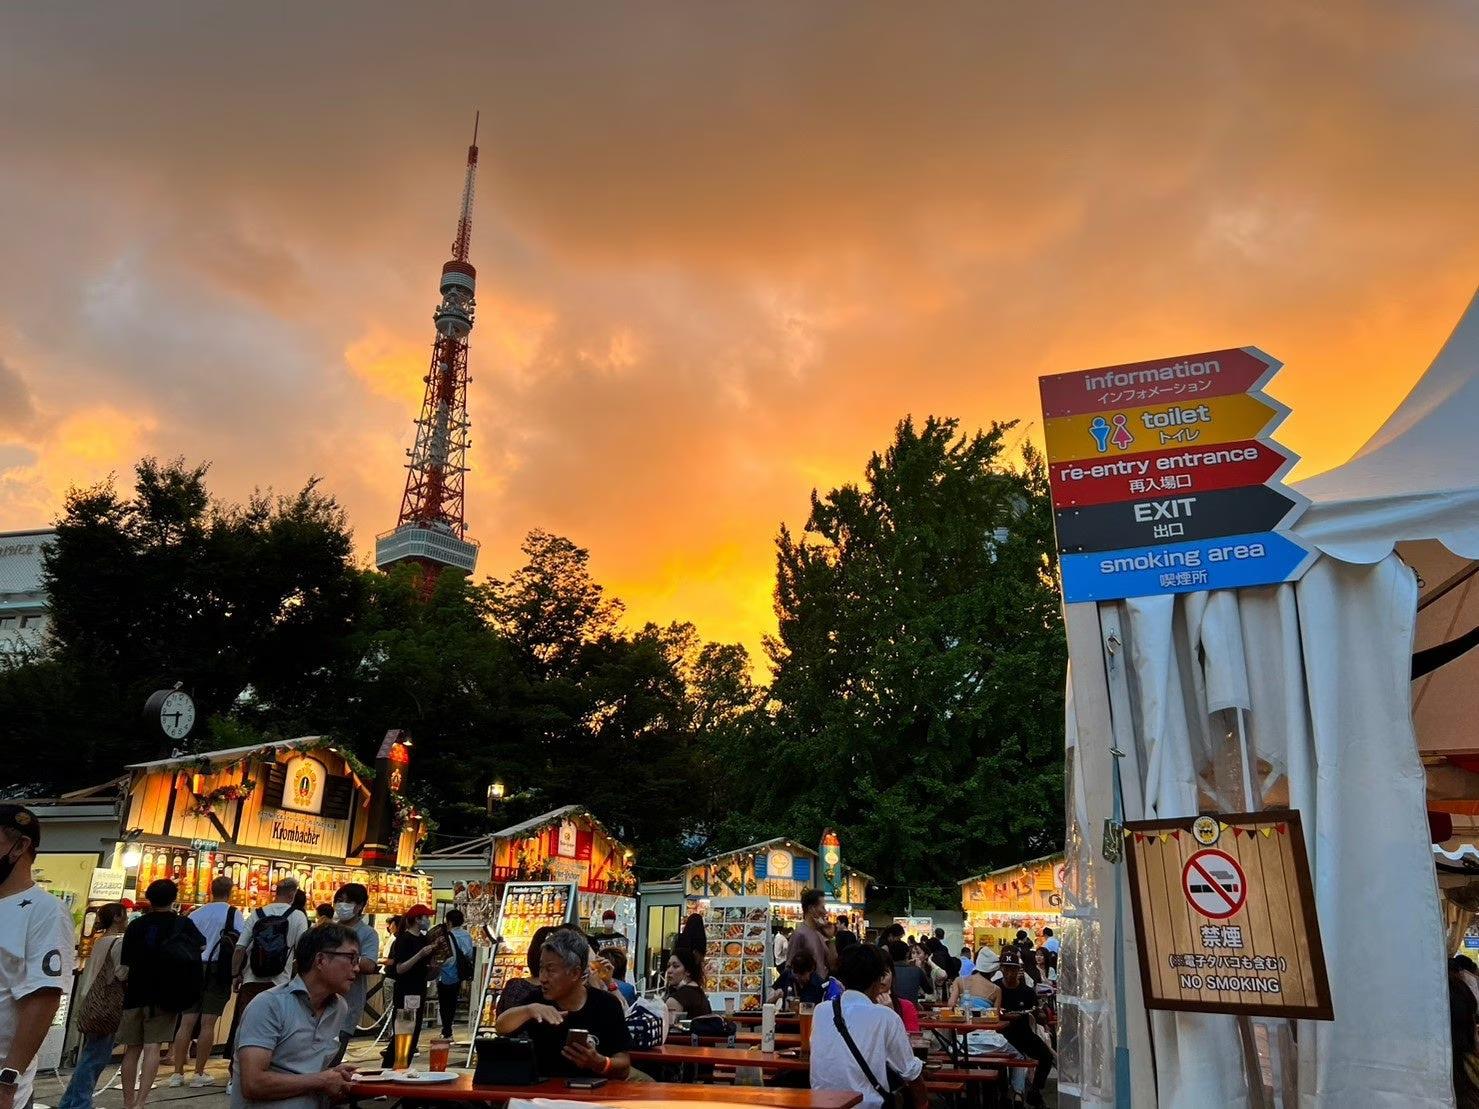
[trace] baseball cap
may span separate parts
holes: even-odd
[[[41,843],[41,835],[40,822],[33,812],[22,805],[8,804],[0,804],[0,827],[8,828],[20,835],[30,838],[33,849],[39,850]]]
[[[421,917],[432,917],[435,915],[434,910],[423,904],[415,904],[402,915],[407,919]]]
[[[1010,946],[1001,955],[999,961],[999,966],[1003,971],[1010,968],[1023,969],[1023,963],[1020,954]]]

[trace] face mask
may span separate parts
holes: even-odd
[[[18,861],[13,858],[7,853],[4,857],[0,857],[0,885],[3,885],[10,877]]]
[[[346,902],[336,902],[333,907],[335,920],[342,922],[349,921],[358,915],[358,908],[355,904]]]

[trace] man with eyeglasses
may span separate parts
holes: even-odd
[[[242,1019],[237,1040],[235,1077],[231,1090],[231,1109],[264,1106],[274,1109],[324,1109],[332,1103],[348,1100],[351,1064],[332,1065],[339,1049],[339,1033],[349,1012],[345,997],[360,972],[361,951],[354,931],[336,923],[307,930],[294,949],[296,977],[259,995]]]

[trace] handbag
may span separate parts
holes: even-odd
[[[509,1037],[495,1036],[478,1038],[475,1045],[477,1060],[473,1078],[473,1086],[515,1086],[534,1085],[540,1082],[533,1043],[526,1037]]]
[[[78,1027],[82,1032],[92,1035],[115,1035],[121,1022],[125,985],[117,977],[112,962],[112,947],[102,953],[103,963],[83,1000],[79,1013]]]
[[[717,1038],[726,1038],[737,1033],[737,1027],[735,1023],[718,1014],[707,1014],[692,1018],[689,1028],[690,1034],[694,1037]]]
[[[666,1039],[666,1024],[663,1014],[658,1014],[650,1002],[639,999],[626,1015],[626,1024],[633,1048],[639,1050],[650,1050],[660,1047]]]
[[[842,1016],[842,1000],[840,997],[832,1002],[835,1025],[844,1042],[869,1085],[882,1100],[882,1109],[902,1109],[904,1100],[896,1087],[901,1087],[903,1083],[901,1077],[895,1074],[891,1068],[887,1068],[886,1077],[891,1086],[887,1087],[880,1084],[852,1038]]]

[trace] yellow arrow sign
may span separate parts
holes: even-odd
[[[1060,417],[1045,421],[1046,452],[1049,463],[1087,459],[1113,459],[1121,456],[1185,447],[1189,448],[1254,439],[1271,433],[1289,412],[1288,408],[1259,394],[1240,394],[1197,401],[1186,401],[1131,407],[1095,414]]]

